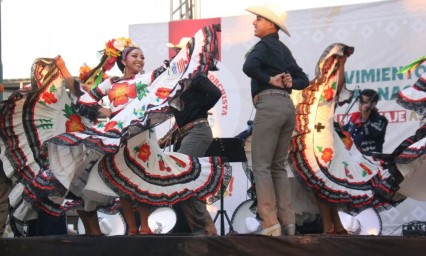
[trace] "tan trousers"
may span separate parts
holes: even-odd
[[[285,168],[289,145],[295,124],[295,109],[291,100],[288,96],[280,95],[262,95],[255,106],[256,108],[252,138],[252,163],[257,200],[258,213],[261,219],[264,228],[269,227],[279,222],[283,227],[289,224],[295,224],[295,214],[291,198],[291,191],[288,177]]]

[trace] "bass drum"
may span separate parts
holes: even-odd
[[[165,234],[171,232],[176,224],[177,218],[175,211],[170,207],[161,207],[156,209],[149,215],[148,220],[148,225],[151,231],[155,234]]]
[[[367,208],[355,216],[346,213],[341,211],[338,212],[339,216],[344,227],[348,232],[349,234],[360,235],[380,235],[382,231],[382,223],[381,218],[377,211],[373,208]]]
[[[260,224],[259,220],[256,219],[256,215],[249,209],[252,204],[253,204],[254,200],[250,199],[248,199],[240,204],[236,209],[233,214],[231,219],[231,223],[234,230],[235,231],[239,233],[237,234],[246,234],[255,232]]]
[[[105,235],[108,236],[125,235],[126,233],[127,228],[125,220],[121,212],[117,212],[116,214],[106,214],[98,211],[98,219],[101,232]],[[77,230],[78,234],[85,234],[85,229],[82,221],[80,217],[77,222]]]

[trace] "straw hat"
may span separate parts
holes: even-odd
[[[245,10],[254,14],[257,15],[261,16],[267,19],[278,26],[281,30],[289,36],[291,36],[290,35],[285,25],[285,21],[287,17],[287,12],[284,10],[278,5],[274,3],[266,3],[265,5],[261,6],[253,6],[246,9]]]
[[[175,50],[184,48],[186,45],[191,39],[190,37],[183,37],[181,38],[179,43],[175,45],[169,42],[168,44],[167,42],[167,45],[168,47],[173,49]]]

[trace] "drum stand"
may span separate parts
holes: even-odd
[[[214,138],[209,148],[206,153],[206,156],[220,156],[225,164],[231,162],[246,162],[247,160],[244,149],[244,142],[239,138]],[[220,235],[225,235],[225,228],[224,222],[226,218],[230,228],[230,234],[235,232],[232,225],[229,217],[227,213],[224,209],[224,201],[223,196],[225,189],[222,182],[220,189],[220,210],[218,210],[213,222],[216,222],[217,218],[221,215],[220,230]]]
[[[226,217],[226,219],[229,226],[230,233],[234,233],[235,232],[232,225],[229,217],[226,210],[224,210],[224,204],[223,195],[225,191],[222,183],[220,190],[220,210],[218,210],[214,219],[214,222],[215,224],[220,214],[220,235],[223,236],[225,235],[225,223],[224,221]]]

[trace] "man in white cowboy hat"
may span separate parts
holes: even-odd
[[[182,37],[179,42],[177,45],[176,43],[176,45],[170,42],[168,43],[167,44],[168,47],[176,51],[177,52],[181,51],[179,50],[186,46],[186,44],[192,39],[189,37]]]
[[[174,131],[179,131],[179,135],[175,137],[176,139],[174,146],[174,151],[194,157],[203,157],[208,149],[213,139],[212,131],[207,119],[209,110],[218,102],[221,97],[221,92],[209,79],[205,74],[198,73],[191,81],[189,89],[182,93],[180,98],[184,106],[182,110],[173,112],[178,129]],[[175,205],[174,208],[177,215],[177,221],[173,233],[191,233],[195,235],[217,235],[217,231],[214,223],[208,211],[205,203],[196,198],[192,197]],[[167,44],[167,46],[174,49],[177,53],[184,48],[191,38],[183,37],[177,45]],[[159,143],[161,147],[163,139],[162,138]]]
[[[276,4],[266,4],[262,6],[255,6],[245,9],[257,16],[253,22],[255,36],[261,39],[247,55],[243,68],[244,73],[251,78],[251,91],[256,111],[252,136],[252,164],[255,181],[258,214],[263,222],[256,233],[260,234],[274,236],[295,235],[295,215],[292,203],[290,186],[285,167],[288,149],[295,123],[295,108],[289,96],[292,89],[302,90],[308,86],[309,81],[306,75],[296,62],[290,51],[279,39],[279,30],[290,36],[285,24],[287,13]]]

